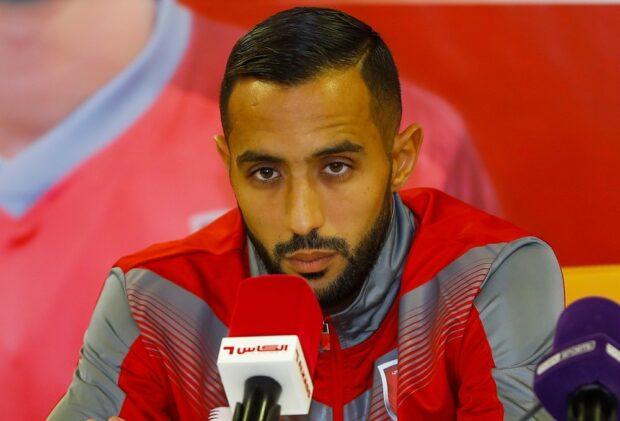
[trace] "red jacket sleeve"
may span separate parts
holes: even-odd
[[[51,414],[48,420],[77,420],[91,418],[98,420],[106,420],[110,417],[119,415],[129,420],[162,420],[171,419],[168,410],[169,392],[158,367],[153,358],[148,354],[130,310],[125,289],[125,280],[121,269],[114,269],[106,281],[85,336],[80,358],[69,389]]]
[[[527,238],[522,241],[507,244],[494,261],[471,310],[458,356],[458,419],[518,419],[527,413],[537,402],[532,388],[535,368],[540,359],[549,352],[557,320],[564,306],[564,285],[559,265],[550,247],[539,239]]]

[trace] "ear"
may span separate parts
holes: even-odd
[[[216,145],[218,153],[220,156],[228,171],[230,170],[230,151],[227,140],[224,135],[215,135],[214,138]]]
[[[392,161],[392,183],[391,188],[393,192],[397,191],[404,185],[415,166],[423,139],[423,132],[421,127],[417,124],[412,124],[405,129],[395,137],[392,147],[391,155]]]

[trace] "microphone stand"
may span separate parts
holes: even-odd
[[[602,386],[598,384],[591,384],[582,387],[569,397],[567,420],[570,421],[613,421],[617,420],[616,407],[616,398]]]
[[[232,421],[278,421],[280,416],[280,407],[277,403],[282,391],[280,384],[272,378],[264,376],[254,376],[246,380],[244,388],[244,396],[243,403],[237,402]]]

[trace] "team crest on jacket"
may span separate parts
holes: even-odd
[[[397,406],[397,402],[398,362],[397,358],[381,364],[377,368],[381,377],[384,403],[388,414],[392,420],[397,420],[396,412]]]

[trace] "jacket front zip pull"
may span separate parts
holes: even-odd
[[[321,337],[320,346],[321,351],[329,351],[331,348],[330,342],[331,342],[330,334],[330,330],[328,322],[324,319],[323,325],[323,329]]]

